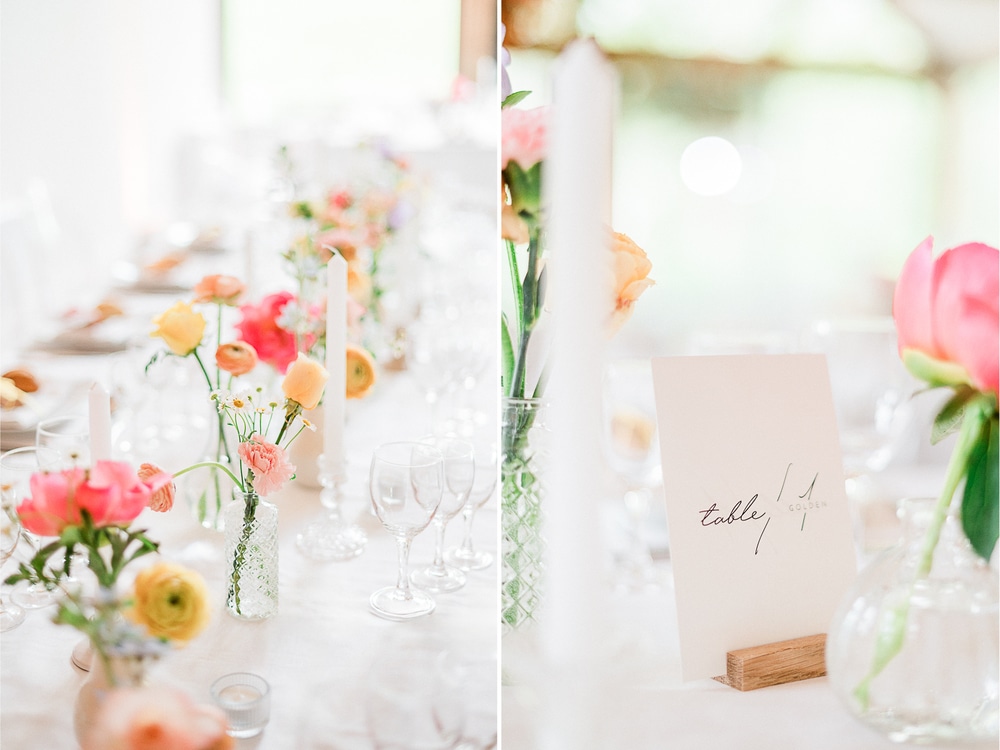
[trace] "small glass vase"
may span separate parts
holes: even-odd
[[[942,529],[929,574],[919,577],[917,570],[936,499],[906,499],[898,506],[905,533],[900,543],[883,553],[864,569],[840,605],[830,626],[825,657],[830,684],[844,705],[860,721],[896,742],[926,743],[998,739],[998,650],[1000,643],[997,572],[973,551],[955,515],[949,515]],[[902,648],[879,670],[873,670],[878,633],[892,633],[901,620]]]
[[[224,530],[224,509],[231,499],[236,488],[231,478],[221,469],[216,466],[206,466],[185,475],[182,480],[182,491],[192,513],[202,526],[210,530],[219,531]],[[233,463],[229,454],[227,438],[223,416],[214,406],[213,401],[213,408],[208,420],[208,437],[201,461],[214,462],[228,466]]]
[[[140,687],[146,685],[146,658],[139,655],[109,655],[107,662],[95,652],[89,672],[81,685],[74,704],[74,731],[78,742],[82,744],[95,727],[101,709],[110,692],[115,689],[133,687]]]
[[[238,619],[256,621],[271,617],[278,612],[278,508],[253,492],[241,492],[237,490],[233,492],[235,499],[225,509],[225,549],[227,592],[226,603],[228,612]]]
[[[525,628],[534,622],[541,599],[544,541],[542,526],[548,431],[545,425],[547,403],[540,399],[521,399],[505,398],[503,402],[501,471],[502,581],[501,621],[504,633]]]

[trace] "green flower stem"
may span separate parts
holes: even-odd
[[[527,352],[532,332],[537,322],[539,306],[537,296],[539,292],[537,270],[540,251],[539,234],[537,228],[530,233],[528,252],[528,260],[520,295],[516,295],[521,303],[518,312],[519,334],[518,350],[509,395],[513,397],[523,397],[525,390],[526,364]],[[518,282],[516,275],[512,281],[516,286]]]
[[[882,613],[880,620],[872,665],[868,673],[855,689],[854,694],[861,706],[862,711],[867,711],[870,704],[870,690],[872,682],[902,649],[905,640],[906,624],[913,592],[918,582],[927,578],[931,570],[935,551],[957,487],[968,471],[970,457],[983,426],[991,415],[983,399],[969,404],[964,415],[956,446],[950,458],[942,491],[932,512],[932,517],[923,544],[914,577],[906,594],[900,602]]]
[[[177,472],[173,475],[175,478],[198,468],[214,467],[221,470],[229,476],[239,488],[241,492],[245,491],[243,483],[229,468],[220,462],[211,461],[197,463],[187,467]]]
[[[240,539],[236,546],[231,584],[236,612],[242,615],[240,603],[240,583],[242,567],[245,563],[246,551],[250,541],[251,528],[259,498],[256,493],[245,494],[245,502],[243,526]]]

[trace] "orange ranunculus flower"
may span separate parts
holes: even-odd
[[[530,239],[528,224],[519,216],[511,205],[502,201],[501,206],[501,234],[502,238],[510,240],[516,245],[520,245],[527,244]]]
[[[259,360],[257,353],[253,346],[243,340],[221,344],[216,350],[215,359],[216,363],[220,369],[234,376],[244,375],[255,368]]]
[[[153,323],[158,327],[149,335],[162,338],[173,353],[182,356],[186,356],[196,349],[201,342],[206,325],[205,318],[199,313],[195,312],[190,304],[179,300],[173,306],[154,318]]]
[[[640,295],[656,282],[647,278],[652,266],[645,252],[627,236],[613,231],[612,245],[614,278],[613,283],[614,302],[609,324],[611,334],[616,332],[631,315],[632,307]]]
[[[295,361],[289,367],[282,383],[282,390],[286,398],[301,404],[302,408],[308,410],[314,408],[319,402],[329,375],[325,368],[320,363],[299,352]]]
[[[376,365],[373,359],[365,349],[353,344],[348,344],[346,350],[346,397],[352,399],[362,398],[370,391],[377,379]]]
[[[154,490],[150,497],[148,507],[156,512],[167,512],[172,508],[176,492],[176,488],[171,476],[165,470],[154,464],[142,462],[137,473],[139,479],[146,484],[150,484],[150,480],[155,477],[159,481],[163,476],[172,479]]]
[[[208,624],[211,614],[208,592],[204,579],[195,571],[174,563],[161,561],[141,571],[136,577],[134,585],[134,602],[126,612],[128,618],[145,627],[152,636],[174,641],[187,642],[200,633]]]
[[[203,303],[214,303],[235,306],[245,290],[244,284],[234,276],[214,274],[205,276],[194,288],[195,297],[194,302]]]
[[[348,292],[352,298],[360,304],[366,306],[370,304],[373,291],[373,285],[370,275],[359,268],[357,263],[353,261],[349,261],[347,267],[347,284]]]

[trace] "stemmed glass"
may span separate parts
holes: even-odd
[[[655,582],[651,551],[645,532],[645,525],[649,515],[652,491],[662,480],[651,367],[649,360],[625,359],[611,362],[606,366],[603,380],[604,452],[610,466],[626,486],[623,502],[629,524],[629,542],[620,566],[622,582],[629,587],[641,587]]]
[[[463,570],[479,570],[487,568],[492,564],[493,556],[488,552],[476,550],[473,543],[472,530],[475,514],[491,497],[495,489],[497,481],[497,471],[498,451],[496,442],[475,444],[475,469],[472,487],[462,511],[464,526],[463,543],[459,546],[450,548],[445,554],[445,560],[452,565]]]
[[[440,451],[444,460],[444,486],[441,503],[433,519],[435,530],[435,550],[433,564],[412,574],[411,579],[415,586],[434,592],[447,592],[457,590],[466,584],[465,574],[458,568],[445,564],[443,557],[445,532],[448,522],[465,507],[473,486],[475,470],[474,445],[467,440],[455,437],[437,437],[429,437],[422,441]]]
[[[444,460],[440,452],[429,444],[411,441],[382,444],[375,451],[371,462],[369,483],[370,495],[374,511],[384,528],[396,539],[398,551],[398,573],[396,585],[382,588],[373,593],[370,599],[370,606],[375,615],[394,620],[405,620],[428,614],[435,608],[435,601],[427,593],[411,588],[407,569],[410,547],[413,539],[428,526],[441,502],[444,480]]]
[[[3,499],[0,509],[0,565],[4,564],[14,552],[21,537],[21,528],[13,508]],[[0,596],[0,632],[5,632],[14,628],[21,624],[25,618],[25,610],[11,601],[5,602]]]
[[[29,483],[31,475],[39,471],[46,465],[54,465],[57,461],[57,454],[50,449],[27,446],[14,449],[0,456],[0,488],[2,488],[2,502],[5,510],[16,515],[16,506],[29,497]],[[11,595],[11,601],[17,605],[26,609],[35,609],[48,606],[55,602],[56,594],[41,583],[34,583],[23,587],[16,588]],[[40,542],[35,536],[22,528],[20,533],[22,537],[35,552],[40,548]]]
[[[44,454],[39,454],[39,468],[46,471],[59,471],[78,467],[85,468],[91,465],[89,438],[89,427],[87,418],[81,415],[72,415],[48,418],[39,422],[36,429],[36,447],[48,449]]]

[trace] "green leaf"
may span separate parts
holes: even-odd
[[[955,363],[936,359],[917,349],[907,348],[901,354],[904,365],[909,372],[919,379],[924,381],[933,387],[942,386],[954,386],[969,385],[971,380],[967,371],[961,366]]]
[[[970,455],[968,471],[961,510],[961,517],[963,528],[973,547],[982,558],[989,560],[997,542],[1000,531],[1000,491],[998,483],[998,473],[1000,469],[1000,452],[997,447],[1000,440],[997,415],[995,413],[984,425]]]
[[[504,99],[500,108],[504,108],[516,105],[525,99],[532,92],[529,90],[523,90],[521,91],[513,92]]]
[[[952,433],[958,430],[962,423],[967,405],[972,398],[977,395],[977,391],[967,386],[957,387],[954,394],[939,412],[933,423],[931,437],[931,443],[936,444]]]
[[[504,392],[509,388],[513,378],[514,364],[514,353],[507,320],[506,314],[501,314],[501,336],[502,364],[501,387]]]

